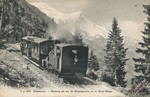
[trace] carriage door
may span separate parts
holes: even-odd
[[[28,44],[28,53],[27,55],[30,59],[31,57],[32,49],[32,45],[30,41]]]
[[[60,48],[57,47],[56,53],[57,59],[57,67],[55,67],[59,70],[60,58],[61,52]]]

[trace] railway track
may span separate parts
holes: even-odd
[[[82,85],[96,85],[98,84],[94,81],[87,77],[79,77],[75,78],[69,78],[64,80],[64,82],[67,82],[65,83],[69,82],[70,84],[74,84],[78,85],[82,87]]]

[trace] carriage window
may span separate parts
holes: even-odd
[[[26,48],[27,48],[27,44],[26,41],[22,41],[21,43],[21,47]]]
[[[35,44],[35,52],[38,52],[38,44]]]
[[[56,52],[57,56],[60,56],[61,50],[60,52],[60,48],[57,48]]]
[[[47,45],[41,45],[41,54],[47,54],[48,52],[48,50]]]
[[[23,44],[26,49],[28,46],[27,42],[25,41],[24,40]]]

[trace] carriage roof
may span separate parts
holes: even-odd
[[[23,37],[22,39],[28,41],[37,43],[41,43],[49,40],[49,39],[42,38],[33,36],[25,36],[27,37]]]
[[[67,44],[63,43],[65,44],[56,44],[56,46],[63,48],[64,47],[75,46],[82,47],[86,47],[84,46],[83,46],[75,44]]]

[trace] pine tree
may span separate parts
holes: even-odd
[[[98,60],[96,56],[97,55],[94,55],[93,51],[91,51],[89,56],[88,63],[88,68],[92,70],[97,71],[99,69],[99,65]]]
[[[124,48],[123,37],[121,35],[121,31],[119,27],[118,26],[117,20],[114,18],[112,26],[112,31],[110,31],[110,34],[109,34],[107,42],[105,52],[106,50],[105,62],[107,66],[106,72],[104,80],[105,80],[112,85],[119,85],[123,87],[127,86],[126,85],[125,77],[126,71],[125,73],[124,66],[126,65],[126,61],[129,59],[126,58],[126,54],[127,48]]]
[[[135,65],[135,71],[139,73],[142,73],[142,76],[148,80],[149,82],[150,80],[150,5],[145,5],[143,6],[145,10],[144,9],[144,13],[148,15],[147,20],[147,22],[145,24],[146,27],[145,28],[143,32],[142,30],[143,36],[143,41],[141,42],[139,42],[140,47],[138,47],[136,51],[138,53],[140,53],[144,56],[141,58],[133,58],[133,59],[135,62],[134,67]]]
[[[73,34],[73,43],[80,45],[84,45],[83,38],[79,30],[76,29],[75,34],[74,36]]]
[[[98,69],[99,71],[99,65],[98,60],[96,56],[93,52],[92,50],[89,54],[88,63],[88,65],[87,76],[92,79],[95,80],[98,78],[97,74],[95,74]]]

